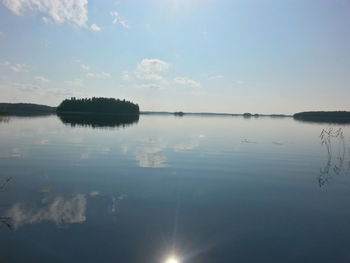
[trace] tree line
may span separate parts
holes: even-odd
[[[112,98],[104,98],[100,97],[100,98],[95,97],[91,98],[86,98],[78,99],[74,97],[70,99],[66,99],[60,103],[60,104],[57,108],[57,112],[71,112],[94,113],[98,113],[121,114],[139,114],[139,106],[136,104],[129,101]]]

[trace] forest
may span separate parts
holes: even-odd
[[[95,97],[91,98],[87,98],[77,99],[73,97],[70,99],[66,99],[60,103],[60,104],[57,108],[57,112],[90,113],[97,113],[120,114],[138,114],[140,113],[138,105],[129,101],[112,98],[101,98],[103,97],[97,98]]]
[[[302,112],[294,114],[293,117],[295,119],[305,121],[320,122],[324,122],[345,123],[350,123],[350,112],[344,111],[311,111],[307,112]]]

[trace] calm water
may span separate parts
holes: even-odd
[[[350,130],[348,126],[303,123],[290,119],[186,116],[182,117],[141,115],[139,121],[125,125],[114,123],[105,127],[105,122],[94,125],[88,121],[78,123],[73,120],[63,120],[56,116],[25,118],[0,118],[0,179],[3,185],[0,194],[0,213],[2,224],[0,231],[0,262],[75,262],[162,263],[173,255],[181,262],[199,263],[270,262],[350,262]],[[320,135],[321,131],[330,127],[342,129],[344,136],[332,137],[322,145]]]

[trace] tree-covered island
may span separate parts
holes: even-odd
[[[112,98],[101,98],[103,97],[97,98],[96,97],[90,98],[86,98],[78,99],[74,97],[70,99],[65,99],[57,108],[57,113],[104,113],[104,114],[139,115],[140,111],[138,105],[129,101]]]
[[[319,122],[340,123],[350,123],[350,112],[344,111],[312,111],[308,112],[303,112],[297,113],[293,115],[294,119],[300,120],[302,121]]]

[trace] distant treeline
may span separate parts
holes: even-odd
[[[311,111],[309,112],[303,112],[297,113],[293,115],[294,119],[306,121],[318,122],[343,123],[350,123],[350,112],[344,111]]]
[[[43,114],[47,114],[54,113],[56,109],[55,107],[45,106],[47,105],[42,105],[27,103],[0,103],[0,114],[15,114],[24,115]]]
[[[139,114],[139,106],[129,101],[116,99],[112,98],[95,98],[97,97],[89,98],[78,99],[74,98],[69,99],[65,99],[57,108],[57,112],[92,113],[98,113],[121,114]]]

